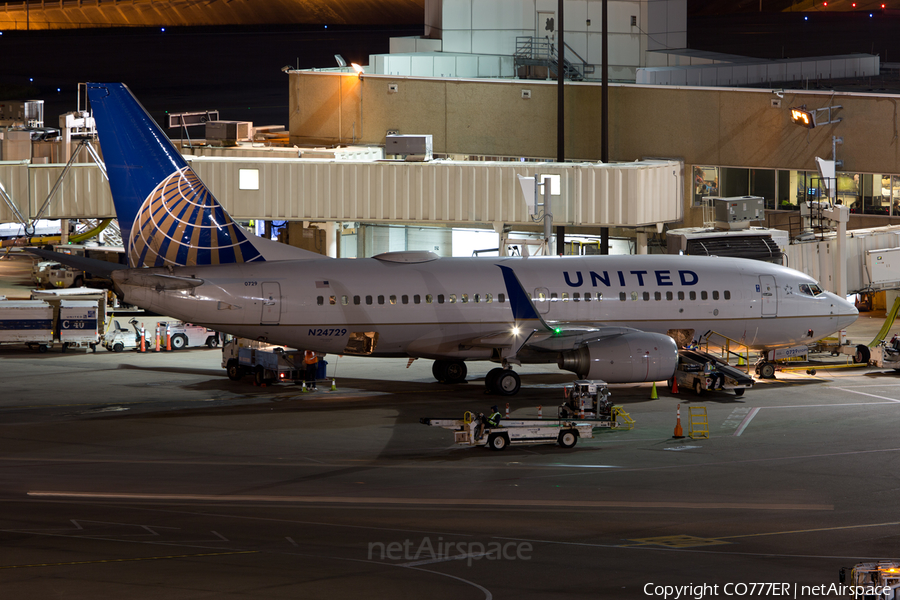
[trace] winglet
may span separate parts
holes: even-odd
[[[536,309],[532,301],[515,274],[512,268],[502,265],[497,265],[502,271],[507,292],[515,321],[517,326],[526,321],[538,322],[541,326],[547,330],[552,330],[543,319]]]

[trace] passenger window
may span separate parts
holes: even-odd
[[[345,306],[349,304],[349,299],[347,295],[342,295],[341,298],[341,303],[344,307]]]
[[[437,297],[437,300],[439,304],[443,304],[445,299],[443,294],[439,294]]]
[[[385,302],[384,297],[383,295],[379,295],[377,299],[379,305],[383,305]]]
[[[413,296],[413,300],[414,304],[420,304],[420,295],[417,294]]]
[[[568,302],[569,300],[569,296],[567,292],[563,292],[561,296],[562,301],[564,302]]]
[[[449,303],[451,304],[456,303],[457,299],[457,296],[454,294],[450,294],[449,297]]]
[[[661,292],[657,291],[655,292],[654,293],[654,298],[656,301],[660,301],[662,299]]]
[[[324,300],[323,296],[318,296],[317,299],[317,305],[321,306],[324,305]]]
[[[673,294],[671,291],[667,291],[666,294],[666,300],[668,301],[672,301],[673,299]]]
[[[366,298],[366,303],[367,305],[371,305],[373,303],[373,299],[371,295],[367,295]]]
[[[336,303],[336,296],[333,295],[329,297],[329,302],[331,305],[335,305]]]
[[[604,298],[603,297],[602,293],[597,292],[597,300],[600,301]]]
[[[725,301],[726,300],[730,300],[731,298],[731,296],[730,291],[727,290],[723,292]]]
[[[498,295],[498,302],[501,303],[505,303],[505,294],[501,293],[499,294]]]
[[[650,296],[649,292],[646,291],[642,293],[642,297],[644,301],[648,301],[650,300]]]
[[[681,301],[685,300],[685,295],[683,291],[679,291],[678,294],[678,300]]]
[[[427,304],[431,304],[433,300],[433,296],[429,294],[428,293],[425,297],[426,302]]]
[[[477,304],[480,300],[480,296],[479,294],[475,294],[473,297],[473,301]]]
[[[397,303],[397,299],[396,295],[392,295],[389,297],[389,301],[391,305],[393,305]]]
[[[486,294],[485,297],[485,302],[488,303],[492,303],[493,299],[491,294]]]
[[[719,293],[717,290],[712,292],[712,299],[714,300],[718,300],[719,298]]]
[[[543,302],[546,298],[546,297],[543,291],[538,291],[536,295],[538,297],[534,300],[538,302]]]
[[[585,293],[584,297],[584,301],[587,302],[591,301],[591,294],[589,293]]]
[[[689,298],[691,301],[695,301],[697,299],[696,296],[696,292],[694,291],[690,291],[689,294]]]
[[[551,302],[555,302],[559,300],[558,295],[556,292],[551,292],[550,296],[550,300]]]
[[[360,296],[356,295],[355,295],[353,299],[354,305],[360,305],[361,301],[361,300]]]
[[[625,301],[626,299],[626,293],[624,292],[620,292],[619,296],[619,300],[621,301]]]
[[[708,299],[708,295],[707,291],[701,291],[701,300],[706,300]]]
[[[409,300],[408,295],[403,295],[402,294],[401,299],[402,304],[408,304],[409,302]]]
[[[573,293],[572,298],[573,301],[576,302],[580,301],[580,294],[576,292],[577,293]]]
[[[468,301],[468,294],[462,294],[461,293],[460,298],[461,303],[467,303]]]

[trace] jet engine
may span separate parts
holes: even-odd
[[[673,376],[678,360],[677,344],[668,335],[635,331],[600,341],[591,342],[574,350],[561,352],[558,357],[558,365],[560,369],[571,371],[583,379],[601,379],[609,383],[622,383],[667,380]]]

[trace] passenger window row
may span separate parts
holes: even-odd
[[[370,295],[363,297],[356,295],[351,297],[347,295],[336,296],[332,295],[328,297],[328,305],[340,304],[347,307],[352,301],[352,305],[371,305],[375,304],[382,305],[388,304],[393,305],[399,304],[406,305],[410,304],[410,299],[414,305],[423,304],[430,304],[485,303],[490,304],[495,301],[493,294],[476,294],[472,295],[466,294],[439,294],[435,295],[429,294],[422,296],[418,294],[410,296],[405,294],[400,296],[394,295],[379,295],[374,297]],[[505,294],[501,293],[496,296],[496,302],[505,303],[506,299]],[[317,296],[317,305],[321,306],[325,304],[326,300],[324,296]]]

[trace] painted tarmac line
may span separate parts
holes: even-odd
[[[895,403],[900,403],[900,399],[891,398],[883,396],[859,391],[845,388],[841,388],[835,387],[834,389],[847,392],[866,396],[880,399]]]
[[[758,407],[752,409],[744,418],[741,422],[736,430],[733,434],[733,436],[740,436],[752,420],[761,409],[762,408]]]
[[[618,508],[654,508],[766,510],[835,510],[832,504],[747,503],[709,502],[639,501],[597,501],[553,500],[446,498],[353,497],[329,496],[204,495],[200,494],[149,494],[102,492],[30,491],[28,497],[118,500],[247,502],[280,502],[341,504],[404,505],[459,506],[519,507]]]

